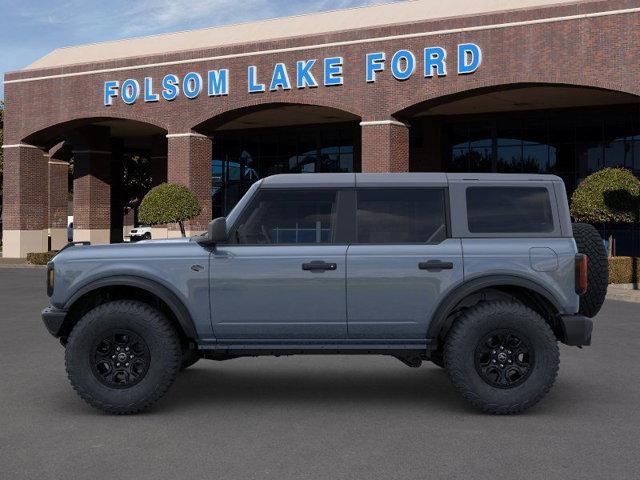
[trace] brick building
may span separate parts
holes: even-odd
[[[18,257],[66,244],[67,162],[73,162],[73,191],[74,239],[98,243],[122,241],[123,206],[119,204],[123,154],[137,153],[151,159],[151,183],[172,182],[186,185],[196,193],[204,213],[188,225],[191,232],[203,230],[211,217],[225,214],[255,179],[281,172],[358,171],[478,171],[555,173],[564,179],[570,192],[587,174],[608,165],[640,170],[640,4],[631,0],[448,0],[444,2],[420,0],[59,49],[5,78],[4,257]],[[619,249],[632,248],[638,237],[634,228],[619,238]],[[176,235],[172,229],[155,228],[154,237]]]

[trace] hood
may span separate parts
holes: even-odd
[[[95,245],[80,245],[67,247],[52,259],[53,261],[60,260],[101,259],[115,259],[138,258],[148,256],[162,256],[163,251],[171,250],[174,247],[178,247],[196,242],[192,236],[185,238],[179,238],[152,240],[144,240],[132,243],[105,244]]]

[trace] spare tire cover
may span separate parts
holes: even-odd
[[[586,293],[580,297],[580,304],[579,313],[588,317],[593,317],[598,313],[604,302],[606,295],[608,283],[608,260],[606,251],[601,237],[597,230],[591,224],[577,223],[572,224],[574,238],[577,245],[578,252],[588,256],[588,285]]]

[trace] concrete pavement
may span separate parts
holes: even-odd
[[[640,384],[638,373],[640,362],[640,305],[609,300],[596,322],[593,346],[581,350],[562,346],[560,375],[549,396],[527,414],[510,417],[486,416],[469,409],[452,388],[443,370],[429,365],[413,370],[392,358],[355,356],[240,359],[223,362],[202,361],[182,374],[168,394],[151,413],[129,417],[109,416],[93,410],[77,397],[66,380],[62,346],[46,332],[38,313],[46,303],[43,269],[4,269],[0,269],[0,386],[0,478],[17,479],[244,479],[406,479],[447,478],[500,480],[518,478],[545,479],[637,479],[640,468]]]

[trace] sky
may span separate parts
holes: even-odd
[[[0,0],[0,75],[23,68],[56,48],[161,33],[185,30],[321,11],[384,3],[392,0],[184,0],[112,0],[108,2],[101,0],[69,0],[63,1],[41,0]],[[4,99],[4,88],[0,83],[0,99]]]

